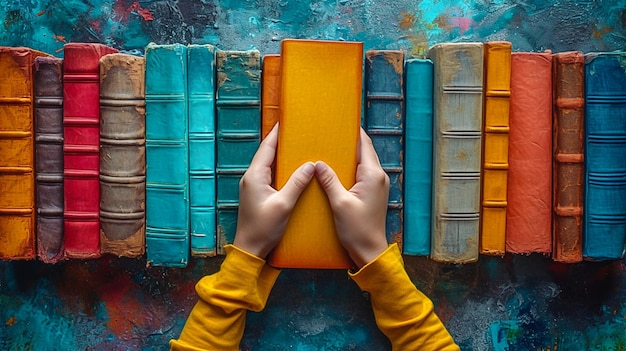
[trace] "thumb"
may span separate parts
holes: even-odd
[[[295,204],[300,195],[304,190],[310,182],[315,172],[315,165],[311,162],[307,162],[295,170],[282,188],[279,192],[284,199],[288,201],[288,202],[291,207],[295,206]]]
[[[332,168],[322,161],[318,161],[315,165],[315,172],[319,182],[321,186],[326,193],[330,203],[333,205],[346,191],[335,172]]]

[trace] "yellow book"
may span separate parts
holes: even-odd
[[[491,255],[505,255],[505,243],[507,191],[508,155],[509,127],[510,88],[511,54],[511,42],[493,41],[485,43],[485,93],[483,153],[483,166],[481,210],[481,230],[480,253]]]
[[[0,259],[31,259],[36,257],[35,244],[34,143],[33,104],[33,64],[35,56],[43,56],[47,54],[26,48],[16,47],[0,47]]]
[[[276,54],[268,54],[263,56],[262,71],[262,96],[261,100],[262,116],[262,140],[266,137],[279,120],[280,79],[280,55]]]
[[[324,161],[334,169],[344,187],[348,189],[354,186],[357,160],[357,146],[361,119],[363,43],[349,42],[302,40],[284,40],[281,45],[281,77],[280,121],[275,180],[278,190],[282,187],[296,168],[308,161]],[[350,268],[350,259],[337,238],[332,212],[325,193],[315,177],[304,191],[290,217],[283,238],[270,257],[269,262],[273,266],[285,268]]]

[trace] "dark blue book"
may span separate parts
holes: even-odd
[[[214,97],[215,87],[215,47],[208,45],[188,45],[188,79],[189,147],[190,232],[191,255],[205,257],[214,256],[216,252],[216,204],[215,185],[216,181],[215,172],[215,101]]]
[[[409,255],[429,256],[431,248],[431,218],[432,190],[433,107],[433,62],[428,59],[408,59],[405,65],[405,88],[406,103],[405,144],[404,211],[404,238],[403,253]]]
[[[179,44],[167,45],[149,44],[146,48],[146,213],[146,242],[147,264],[151,266],[184,267],[188,264],[190,247],[189,228],[189,167],[187,82],[187,47]]]
[[[609,53],[592,53],[585,55],[585,93],[586,97],[585,114],[585,188],[583,246],[583,255],[586,259],[598,261],[623,258],[626,239],[626,69],[626,52],[611,52]]]
[[[403,187],[402,182],[403,176],[404,104],[403,84],[404,74],[404,51],[388,50],[367,50],[365,64],[366,86],[366,103],[365,128],[372,141],[382,167],[389,176],[390,184],[386,225],[386,236],[389,243],[398,243],[402,248],[403,234]]]
[[[260,52],[256,50],[240,51],[227,51],[217,50],[216,55],[216,65],[217,75],[216,96],[217,116],[216,129],[217,159],[216,164],[217,186],[217,254],[225,254],[223,246],[233,243],[236,229],[239,198],[238,182],[247,169],[260,143],[261,131],[260,88]]]

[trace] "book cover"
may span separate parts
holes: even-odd
[[[123,257],[137,257],[145,252],[145,188],[146,184],[145,169],[145,58],[136,56],[118,53],[103,56],[100,60],[100,111],[101,115],[100,136],[100,236],[101,252]]]
[[[262,139],[265,138],[279,120],[280,81],[281,77],[280,72],[280,55],[276,54],[268,54],[263,56],[262,67],[262,87],[261,91],[262,95],[261,99],[262,119]]]
[[[188,89],[189,137],[189,174],[190,202],[190,238],[191,252],[193,256],[207,257],[216,255],[216,209],[215,144],[215,46],[208,45],[188,45],[188,65],[189,69],[187,85]]]
[[[224,50],[216,50],[216,63],[217,77],[216,86],[217,128],[216,136],[217,214],[217,254],[225,254],[223,247],[227,244],[233,243],[236,230],[237,216],[239,200],[239,181],[247,169],[260,143],[261,132],[260,87],[261,70],[259,50],[238,51]]]
[[[276,160],[276,185],[278,189],[282,187],[296,168],[306,162],[322,160],[335,170],[341,182],[347,190],[355,183],[358,139],[361,121],[363,74],[363,44],[354,42],[302,40],[283,40],[281,44],[281,87],[279,136]],[[324,191],[314,177],[300,197],[288,221],[283,237],[269,258],[269,263],[277,267],[300,268],[350,268],[350,259],[338,240],[331,209]]]
[[[552,247],[551,219],[552,214],[552,66],[550,53],[514,52],[511,57],[511,80],[509,150],[509,169],[507,185],[506,251],[513,253],[539,253],[550,254]]]
[[[64,255],[63,244],[64,212],[63,179],[63,73],[62,69],[63,60],[59,58],[41,56],[34,59],[34,84],[35,158],[36,231],[37,255],[45,263],[55,263],[62,259]]]
[[[511,57],[511,43],[503,41],[491,41],[484,44],[484,59],[485,87],[483,129],[483,164],[481,202],[481,216],[480,253],[484,254],[501,256],[505,254],[508,158],[510,93]]]
[[[99,87],[100,83],[99,70],[99,59],[104,55],[117,52],[117,50],[101,44],[91,43],[66,43],[64,47],[63,83],[64,99],[64,205],[64,245],[65,255],[69,258],[92,258],[100,256],[100,229],[99,216],[100,198],[99,175],[99,138],[100,120]]]
[[[189,188],[189,147],[188,138],[187,47],[181,44],[159,45],[151,43],[146,48],[145,56],[146,132],[146,246],[147,262],[148,266],[185,267],[189,260],[190,251]]]
[[[626,236],[626,69],[626,52],[620,51],[607,53],[590,53],[585,55],[585,161],[585,174],[583,246],[583,255],[585,259],[598,261],[623,258]]]
[[[405,145],[404,210],[404,222],[403,253],[409,255],[430,256],[431,244],[432,180],[433,114],[433,62],[429,59],[408,59],[405,64],[405,72],[406,76],[405,85],[406,113],[405,118]]]
[[[584,174],[584,55],[579,50],[554,54],[553,58],[553,183],[552,256],[554,260],[559,262],[574,263],[582,261],[582,226]]]
[[[47,54],[22,47],[0,47],[0,259],[32,259],[36,257],[35,240],[35,172],[34,157],[35,151],[33,112],[33,62],[35,57]]]
[[[365,113],[365,129],[372,141],[382,167],[390,178],[390,186],[386,226],[387,242],[392,243],[397,243],[401,250],[403,241],[403,217],[404,141],[404,129],[405,125],[404,108],[404,52],[397,50],[368,50],[365,55],[366,106]]]
[[[437,261],[455,263],[475,262],[478,258],[479,236],[481,150],[483,100],[483,43],[440,43],[429,49],[428,55],[434,66],[434,86],[433,90],[434,104],[433,151],[433,204],[431,258]]]

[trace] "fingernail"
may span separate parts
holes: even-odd
[[[313,163],[311,162],[307,162],[303,167],[302,171],[303,171],[305,175],[309,176],[313,174],[315,170],[315,167]]]

